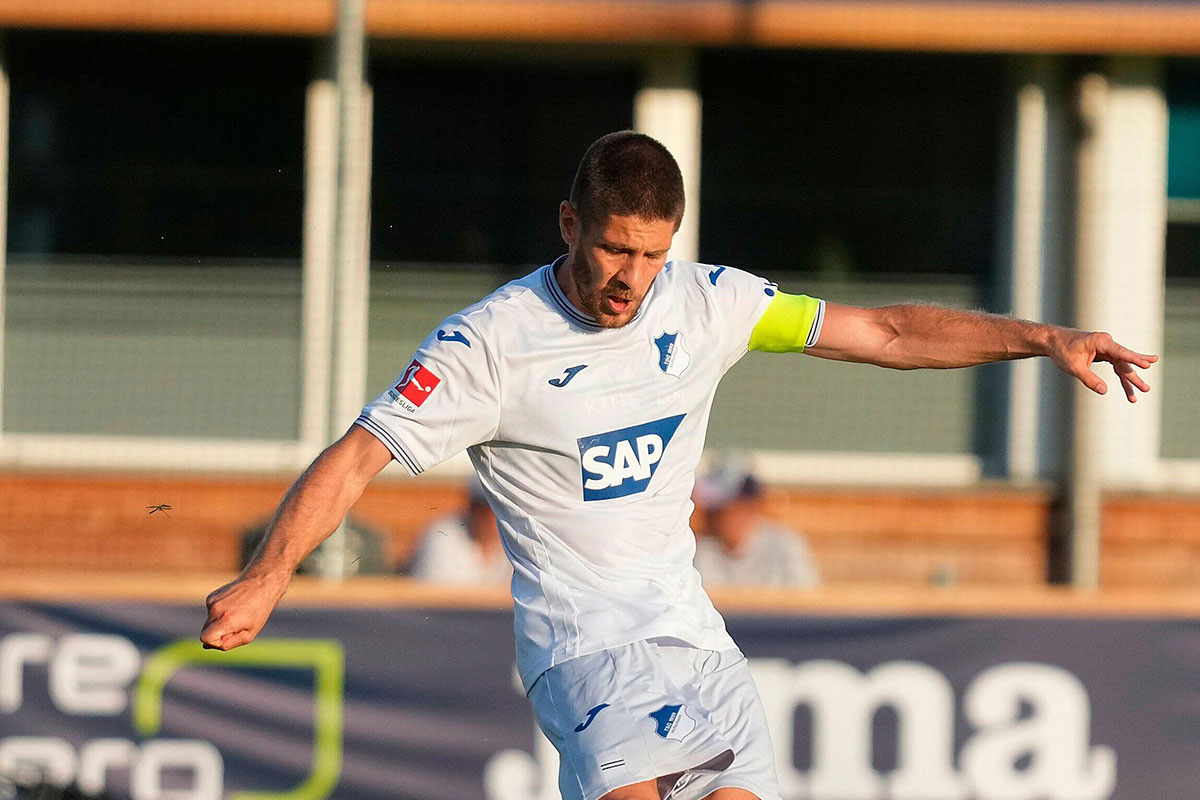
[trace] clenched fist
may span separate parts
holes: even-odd
[[[248,643],[254,639],[263,627],[286,588],[286,583],[280,584],[276,581],[244,575],[212,592],[207,598],[207,619],[200,636],[204,648],[226,651]]]

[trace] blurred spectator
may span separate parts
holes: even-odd
[[[802,534],[786,525],[768,518],[763,513],[761,484],[741,463],[728,461],[703,476],[697,483],[695,494],[697,505],[706,510],[703,534],[697,538],[696,566],[706,586],[732,585],[751,586],[759,585],[805,587],[815,586],[819,581],[818,571]]]
[[[409,575],[426,580],[450,583],[471,583],[483,585],[508,585],[512,576],[512,567],[501,545],[495,517],[484,496],[477,478],[472,476],[469,485],[467,510],[434,520],[423,533],[406,571]]]

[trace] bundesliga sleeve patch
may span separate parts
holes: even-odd
[[[411,412],[420,407],[428,398],[440,383],[441,379],[419,361],[414,359],[405,371],[402,378],[389,392],[391,398]]]

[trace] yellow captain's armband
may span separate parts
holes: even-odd
[[[824,311],[824,302],[805,295],[791,295],[777,291],[775,296],[753,329],[749,342],[749,350],[768,352],[802,352],[806,347],[815,344],[819,335]]]

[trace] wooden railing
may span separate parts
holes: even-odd
[[[79,574],[130,572],[183,576],[200,571],[234,572],[240,565],[241,533],[268,520],[287,487],[287,479],[207,478],[0,473],[0,570],[72,570]],[[867,584],[916,587],[933,584],[979,587],[1037,588],[1047,583],[1053,524],[1050,491],[1002,487],[955,490],[775,488],[767,496],[767,513],[801,531],[807,538],[825,583],[833,586]],[[1115,589],[1192,589],[1200,584],[1200,497],[1146,494],[1112,496],[1106,500],[1102,544],[1102,586]],[[462,509],[465,501],[462,485],[422,481],[375,481],[352,511],[351,518],[384,535],[393,563],[404,565],[423,530],[435,519]],[[166,504],[171,510],[154,511],[154,506]]]
[[[367,0],[366,25],[368,35],[412,40],[592,42],[626,45],[667,44],[858,48],[985,52],[1111,52],[1193,54],[1200,52],[1200,10],[1190,4],[1166,2],[1043,2],[947,0],[938,3],[884,0],[848,3],[836,0],[693,0],[685,3],[636,0]],[[336,0],[172,0],[163,3],[138,0],[0,0],[0,27],[59,28],[106,30],[212,32],[325,36],[333,30]]]
[[[1121,590],[1087,593],[1064,588],[1041,587],[1016,590],[1005,588],[944,588],[862,584],[806,590],[766,589],[713,590],[710,595],[723,613],[774,613],[843,616],[1098,616],[1200,618],[1200,593]],[[153,573],[115,573],[86,575],[56,571],[0,571],[0,602],[157,602],[196,606],[198,628],[204,617],[204,601],[208,593],[233,577],[232,573],[199,573],[187,576],[169,576]],[[339,583],[300,576],[294,580],[280,605],[311,607],[418,607],[460,609],[510,609],[511,599],[506,588],[430,584],[406,578],[359,577]]]

